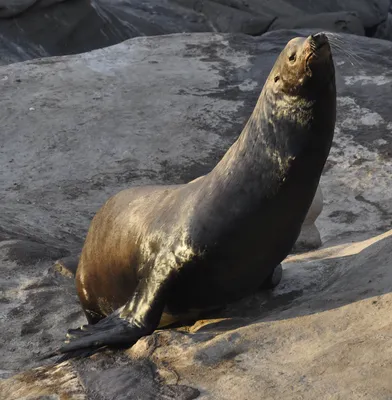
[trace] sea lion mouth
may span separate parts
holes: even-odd
[[[327,46],[327,44],[329,43],[325,42],[321,44],[316,46],[315,49],[316,52],[323,48]]]
[[[314,62],[320,61],[326,58],[330,55],[330,50],[329,43],[328,39],[326,35],[322,33],[320,33],[313,35],[309,36],[307,40],[308,44],[308,54],[306,58],[306,70],[311,71],[311,67]]]

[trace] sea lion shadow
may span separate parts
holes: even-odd
[[[203,320],[198,321],[188,328],[188,332],[220,332],[234,329],[262,322],[284,320],[324,312],[392,292],[392,267],[388,256],[392,248],[392,230],[380,235],[358,242],[346,243],[335,246],[327,247],[308,253],[296,254],[288,257],[284,264],[283,280],[274,290],[262,291],[229,305],[222,311],[215,313],[211,313]]]

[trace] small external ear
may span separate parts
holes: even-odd
[[[274,82],[276,82],[281,78],[279,76],[275,76],[274,78]]]

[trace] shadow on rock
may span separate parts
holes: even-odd
[[[313,314],[322,312],[388,293],[392,292],[392,272],[390,268],[392,243],[392,230],[364,241],[343,244],[307,253],[289,256],[284,263],[283,279],[277,288],[271,291],[262,291],[230,305],[222,312],[208,315],[208,319],[196,322],[193,326],[186,328],[191,332],[210,332],[234,329],[257,322],[279,320]]]

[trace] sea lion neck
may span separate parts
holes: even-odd
[[[237,182],[258,181],[264,174],[275,175],[276,185],[285,177],[291,162],[300,155],[303,145],[308,138],[308,132],[314,109],[314,102],[300,97],[273,93],[266,84],[260,95],[254,110],[236,142],[231,147],[211,173],[228,182],[232,178]]]
[[[299,218],[305,218],[308,205],[294,206],[290,199],[293,193],[300,190],[308,197],[310,206],[322,170],[332,142],[336,107],[336,93],[333,85],[319,92],[312,98],[296,96],[273,92],[267,80],[252,114],[237,140],[210,173],[194,183],[199,187],[194,197],[194,215],[198,228],[209,225],[209,236],[203,236],[202,242],[214,241],[218,233],[211,226],[227,226],[232,235],[244,235],[238,227],[242,224],[247,224],[248,245],[254,242],[251,235],[255,235],[261,221],[266,221],[269,217],[265,212],[266,204],[276,203],[293,212],[287,216],[294,215]],[[285,197],[282,193],[291,193]]]

